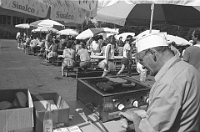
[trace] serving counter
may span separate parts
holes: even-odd
[[[73,118],[69,120],[69,126],[74,126],[74,125],[79,127],[83,132],[100,132],[100,130],[99,130],[88,122],[85,121],[79,114],[76,110],[77,109],[82,108],[85,106],[82,103],[76,100],[72,100],[74,101],[67,101],[68,104],[70,108],[70,114],[72,117]],[[124,129],[121,122],[119,121],[121,120],[115,120],[111,121],[103,123],[103,124],[109,132],[126,132],[126,131],[125,127]],[[86,108],[85,107],[84,112],[87,115],[93,114]],[[100,127],[102,126],[98,123],[95,124],[99,125]],[[135,130],[131,131],[134,132],[134,131]],[[131,132],[130,129],[129,131]]]

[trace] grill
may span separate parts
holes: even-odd
[[[137,80],[133,80],[129,78],[125,77],[119,77],[127,81],[128,82],[124,83],[128,85],[118,84],[120,83],[113,82],[106,78],[100,78],[90,79],[82,80],[86,83],[89,84],[89,85],[103,94],[107,94],[111,93],[115,94],[116,93],[120,93],[132,91],[142,90],[149,89],[146,86],[138,84],[140,82],[136,83],[135,81]],[[101,83],[101,82],[109,84],[114,87],[114,89],[109,91],[103,91],[102,88],[101,90],[97,84]],[[134,81],[135,86],[131,86],[131,84],[133,83]],[[117,77],[112,77],[115,78]],[[129,86],[128,84],[130,84]]]
[[[93,113],[94,109],[99,115],[101,120],[104,122],[118,118],[119,109],[115,106],[118,104],[122,104],[124,105],[124,109],[128,109],[139,106],[146,105],[146,99],[148,98],[149,90],[150,92],[150,87],[143,84],[138,81],[126,76],[114,76],[109,78],[103,77],[97,77],[83,78],[79,78],[77,82],[77,99],[85,105],[89,104],[93,107],[88,107]],[[121,79],[125,81],[124,83],[117,83],[109,80],[112,79]],[[100,87],[100,83],[101,84],[106,87],[108,86],[112,86],[110,88],[105,90]]]

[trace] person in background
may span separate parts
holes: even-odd
[[[72,47],[73,43],[73,41],[68,41],[63,44],[66,45],[65,50],[64,48],[62,57],[64,58],[61,69],[62,73],[63,78],[64,76],[68,76],[68,71],[69,69],[74,67],[75,65],[75,51]],[[66,68],[66,73],[65,71]]]
[[[125,44],[123,48],[123,53],[122,66],[120,70],[117,74],[118,75],[119,75],[124,71],[125,67],[127,67],[128,73],[130,76],[131,74],[131,67],[132,61],[131,63],[132,58],[131,49],[131,45],[129,44],[131,44],[133,40],[131,35],[128,35],[125,41]]]
[[[45,50],[45,41],[43,37],[39,37],[38,45],[37,46],[39,51],[38,56],[43,57]]]
[[[105,40],[102,42],[102,46],[100,54],[98,53],[94,54],[96,55],[100,55],[105,56],[105,51],[107,43],[108,42],[105,42],[109,40]]]
[[[76,52],[76,54],[81,47],[80,42],[79,40],[74,40],[74,48]]]
[[[91,45],[94,40],[93,41],[93,37],[89,38],[86,42],[86,46],[88,50],[90,50],[91,53]]]
[[[181,56],[182,60],[183,58],[183,54],[184,56],[185,49],[193,45],[188,45],[190,44],[183,46],[182,45]]]
[[[77,58],[80,57],[80,63],[79,64],[82,69],[83,67],[84,73],[87,69],[88,68],[89,68],[91,64],[90,60],[90,58],[91,60],[90,55],[87,49],[86,50],[86,45],[83,40],[82,42],[81,40],[80,44],[81,46],[76,55],[77,55]]]
[[[67,41],[64,35],[62,35],[61,38],[59,45],[59,50],[63,50],[65,46],[64,47],[64,42]]]
[[[47,58],[48,62],[53,62],[57,59],[58,53],[57,54],[58,50],[58,45],[60,41],[56,39],[52,42],[52,43],[50,47],[49,48],[49,53],[47,54]]]
[[[179,58],[181,55],[180,51],[176,48],[176,43],[175,42],[171,42],[169,45],[170,49],[173,51],[174,55],[178,56]]]
[[[30,47],[31,37],[30,38],[27,34],[26,39],[23,45],[24,45],[24,52],[25,54],[29,54],[30,49],[31,51]]]
[[[26,40],[27,35],[25,31],[23,34],[23,40]]]
[[[136,38],[133,38],[133,40],[130,45],[131,47],[131,52],[132,58],[135,58],[136,56]],[[134,60],[133,59],[133,61],[134,61]]]
[[[47,56],[49,49],[50,45],[52,44],[53,38],[52,31],[48,31],[50,32],[47,34],[46,33],[45,44],[45,58]]]
[[[122,37],[120,37],[117,43],[118,55],[119,56],[123,56],[123,50],[124,44],[122,40]]]
[[[189,47],[185,49],[183,56],[183,60],[191,64],[192,65],[200,72],[200,30],[199,29],[195,30],[192,34],[192,37],[194,45]]]
[[[155,76],[155,82],[152,87],[149,94],[149,105],[146,112],[142,114],[137,111],[143,111],[141,110],[134,109],[121,112],[118,115],[124,117],[128,120],[133,122],[134,126],[136,132],[199,132],[200,110],[200,73],[191,65],[183,61],[181,61],[180,57],[174,56],[173,52],[169,47],[166,39],[163,33],[152,33],[144,35],[136,40],[137,54],[138,60],[143,66],[143,67],[149,71],[150,75]]]
[[[115,46],[116,41],[114,36],[109,36],[106,40],[107,44],[105,50],[105,59],[101,61],[98,65],[98,66],[104,70],[102,76],[102,77],[106,76],[109,72],[111,72],[115,71],[114,56]]]
[[[100,50],[101,52],[101,48],[102,50],[104,40],[102,35],[98,35],[98,42]]]
[[[36,55],[37,50],[37,46],[39,42],[37,38],[35,37],[37,36],[34,36],[30,43],[30,46],[34,56]]]
[[[22,40],[21,37],[21,32],[19,30],[16,35],[16,38],[18,46],[17,48],[20,49],[21,41]]]
[[[124,45],[124,43],[122,39],[124,38],[121,36],[120,36],[118,41],[117,44],[119,47],[123,47]]]
[[[98,38],[99,40],[98,36],[94,36],[93,39],[93,40],[90,46],[91,51],[91,55],[94,55],[96,53],[100,53],[100,46],[98,42]]]

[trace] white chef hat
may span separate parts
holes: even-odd
[[[137,51],[138,53],[142,51],[147,49],[156,47],[161,46],[168,46],[168,45],[166,37],[166,33],[158,32],[160,33],[149,33],[140,37],[141,38],[137,38],[136,45]]]

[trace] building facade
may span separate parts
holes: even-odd
[[[43,18],[41,18],[32,16],[22,13],[6,9],[5,9],[1,7],[0,8],[0,38],[5,39],[15,39],[15,37],[16,33],[20,30],[24,30],[23,29],[15,28],[15,25],[23,23],[30,23],[41,19],[45,19]]]

